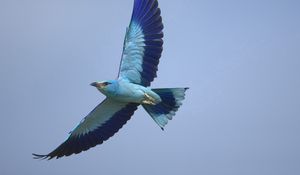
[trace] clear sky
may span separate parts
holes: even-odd
[[[151,86],[156,87],[190,87],[183,105],[172,121],[161,131],[144,110],[140,108],[131,119],[115,136],[105,143],[78,155],[51,161],[41,161],[32,159],[31,153],[49,153],[67,138],[68,134],[80,121],[89,112],[105,98],[93,87],[89,86],[90,82],[115,78],[117,74],[125,31],[131,16],[133,0],[90,0],[84,1],[72,0],[0,0],[0,104],[1,108],[0,127],[0,175],[28,174],[33,175],[73,174],[71,175],[94,174],[157,175],[164,174],[180,175],[184,174],[225,175],[300,175],[300,169],[300,12],[300,0],[254,0],[250,1],[220,0],[159,0],[165,27],[164,50],[159,67],[158,77]]]

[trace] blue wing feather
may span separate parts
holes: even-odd
[[[33,154],[38,158],[52,159],[53,158],[59,158],[63,156],[69,156],[73,154],[77,154],[90,148],[102,143],[107,140],[115,134],[131,117],[136,109],[138,105],[131,103],[127,104],[115,102],[108,99],[106,99],[91,112],[74,130],[66,141],[59,146],[53,151],[46,155]],[[109,116],[100,116],[104,114]]]
[[[119,78],[126,79],[133,83],[140,84],[144,86],[149,86],[156,76],[157,68],[161,54],[163,50],[163,31],[162,33],[163,27],[160,8],[159,10],[157,0],[134,0],[134,6],[131,21],[128,29],[126,33],[123,50],[122,58],[119,71]]]

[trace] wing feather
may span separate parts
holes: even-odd
[[[42,155],[34,154],[35,158],[41,158],[46,159],[59,158],[63,156],[69,156],[73,154],[77,154],[90,148],[102,143],[111,137],[130,119],[134,112],[137,108],[137,104],[129,103],[124,103],[118,102],[108,99],[106,99],[84,118],[82,122],[72,131],[68,139],[59,146],[53,151],[46,155]]]
[[[159,9],[157,0],[134,0],[134,6],[131,21],[128,29],[127,30],[124,42],[123,51],[119,72],[119,78],[126,79],[133,83],[140,84],[144,86],[149,86],[156,76],[157,68],[161,54],[163,50],[163,31],[162,33],[163,27],[160,8]]]

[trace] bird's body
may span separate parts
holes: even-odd
[[[97,82],[95,82],[94,86],[96,86],[100,92],[107,96],[108,97],[116,101],[128,103],[147,104],[153,102],[153,104],[157,104],[162,101],[161,100],[160,96],[154,92],[148,87],[140,86],[142,85],[135,84],[123,79],[116,79],[118,80],[114,80],[104,81],[111,83],[104,88],[99,88],[101,87],[97,86]],[[153,99],[152,101],[150,100]]]
[[[140,104],[158,125],[162,129],[175,114],[181,105],[185,95],[186,88],[167,88],[153,89],[149,87],[151,83],[157,75],[158,66],[162,51],[163,39],[163,27],[161,15],[157,0],[134,0],[134,6],[131,21],[126,33],[124,42],[122,58],[117,79],[92,83],[91,85],[95,87],[107,97],[88,114],[70,134],[67,140],[60,145],[54,150],[48,154],[44,155],[32,154],[37,158],[45,158],[52,159],[79,153],[104,142],[114,135],[131,117]]]

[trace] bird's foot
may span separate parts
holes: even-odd
[[[146,99],[142,100],[142,104],[152,105],[156,105],[155,100],[154,98],[150,96],[146,93],[144,93],[145,98]]]

